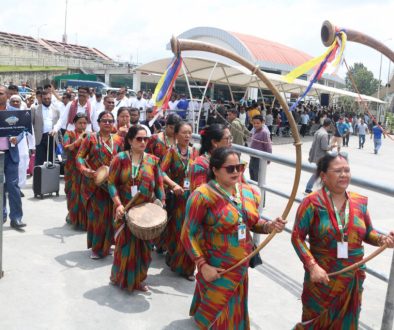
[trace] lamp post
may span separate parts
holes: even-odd
[[[380,94],[381,78],[382,63],[383,59],[383,54],[381,53],[380,61],[379,78],[379,82],[377,94],[377,98],[380,98]],[[392,40],[392,38],[389,38],[384,40],[383,39],[382,43]]]

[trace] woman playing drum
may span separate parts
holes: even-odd
[[[185,214],[185,205],[190,193],[190,179],[189,172],[190,166],[197,155],[197,151],[188,145],[191,141],[192,129],[191,125],[185,122],[179,122],[175,127],[174,131],[177,144],[169,149],[162,161],[161,166],[164,176],[164,181],[172,191],[165,192],[169,194],[173,193],[173,205],[167,204],[168,215],[169,219],[165,234],[165,242],[164,246],[167,250],[166,261],[171,270],[185,277],[190,280],[194,280],[194,273],[195,267],[194,263],[189,257],[180,242],[180,236]]]
[[[159,164],[159,159],[155,156],[144,153],[148,139],[146,131],[142,126],[134,126],[129,129],[125,139],[125,151],[120,153],[112,160],[110,168],[110,174],[108,180],[108,188],[113,201],[116,214],[115,229],[116,233],[115,238],[115,246],[114,259],[111,274],[111,282],[117,285],[121,288],[130,291],[136,290],[147,291],[147,286],[142,282],[146,279],[149,265],[151,261],[151,246],[150,242],[139,239],[132,234],[122,220],[125,211],[124,207],[138,192],[138,196],[134,204],[139,204],[150,201],[153,195],[162,202],[164,201],[164,195],[163,180]]]
[[[224,269],[230,267],[242,259],[252,251],[253,243],[250,231],[268,234],[274,229],[278,232],[283,230],[285,223],[280,217],[271,223],[261,219],[258,210],[260,196],[247,184],[240,182],[240,177],[246,164],[240,164],[240,154],[229,148],[218,148],[213,151],[210,160],[210,182],[202,185],[193,192],[188,200],[186,208],[186,217],[181,236],[182,243],[192,259],[197,265],[198,270],[196,287],[190,311],[200,329],[249,329],[248,302],[248,262],[223,275],[219,273]]]
[[[86,230],[87,222],[87,217],[85,208],[83,204],[83,200],[81,193],[82,174],[78,170],[76,166],[76,159],[79,148],[85,135],[84,132],[87,125],[87,115],[84,113],[77,113],[73,120],[75,127],[75,131],[68,131],[64,134],[63,143],[67,156],[64,171],[65,190],[67,201],[68,214],[66,218],[67,222],[75,226],[76,229]]]
[[[84,176],[81,191],[88,218],[87,227],[87,240],[88,248],[92,248],[91,258],[96,259],[104,257],[109,254],[111,245],[113,242],[113,232],[112,215],[113,203],[105,186],[97,186],[94,179],[96,175],[96,170],[103,166],[109,166],[112,159],[117,153],[121,151],[122,137],[110,134],[114,121],[112,113],[104,111],[99,114],[98,120],[101,131],[95,134],[89,133],[82,143],[77,156],[77,168]]]
[[[201,185],[207,182],[209,166],[209,161],[211,154],[216,148],[221,147],[231,147],[232,137],[229,128],[228,128],[221,124],[213,124],[206,127],[200,132],[201,138],[201,147],[199,152],[200,156],[196,158],[191,167],[190,171],[190,175],[191,183],[190,181],[191,191],[193,191]]]
[[[302,315],[302,322],[296,325],[295,329],[357,329],[361,303],[362,287],[365,276],[365,266],[329,278],[327,274],[338,271],[356,262],[360,261],[363,257],[363,241],[376,246],[386,243],[390,247],[394,247],[394,230],[387,236],[378,234],[373,228],[367,206],[367,198],[356,193],[346,191],[351,179],[350,168],[345,157],[337,153],[331,153],[324,156],[318,161],[316,176],[320,177],[323,185],[320,190],[309,195],[303,200],[297,211],[292,236],[292,243],[305,268],[305,272],[302,299],[303,308]],[[309,235],[309,248],[305,241]]]

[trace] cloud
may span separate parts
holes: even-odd
[[[144,62],[172,55],[165,48],[171,37],[197,26],[211,26],[231,31],[254,35],[266,39],[278,42],[303,51],[313,56],[321,54],[325,49],[320,40],[320,28],[323,21],[327,19],[340,26],[365,32],[380,40],[393,38],[387,45],[394,47],[394,33],[390,28],[391,16],[394,11],[394,1],[381,1],[353,0],[347,1],[301,0],[297,1],[283,0],[250,0],[246,2],[235,0],[200,1],[180,0],[153,2],[118,0],[107,1],[101,0],[68,0],[67,34],[69,42],[97,48],[114,59],[130,60]],[[4,31],[37,37],[38,29],[41,37],[60,41],[64,31],[65,1],[38,0],[34,1],[20,0],[17,6],[3,6],[0,16],[0,31]],[[378,77],[380,60],[380,54],[366,47],[348,43],[346,55],[348,63],[362,62]],[[382,76],[387,76],[388,59],[383,64]]]

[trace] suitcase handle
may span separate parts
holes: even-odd
[[[45,166],[47,167],[45,168],[54,168],[55,166],[55,140],[53,136],[53,156],[52,163],[49,162],[49,154],[50,140],[51,136],[52,135],[48,134],[47,155],[47,161]]]

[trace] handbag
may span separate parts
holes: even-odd
[[[263,264],[263,262],[261,258],[259,253],[256,254],[256,255],[252,257],[249,261],[249,266],[250,268],[254,268],[258,266]],[[253,251],[258,247],[254,244],[253,247]]]

